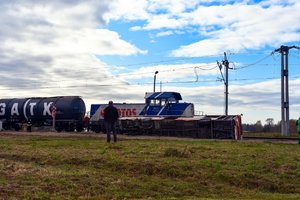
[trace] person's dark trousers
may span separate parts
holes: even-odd
[[[107,142],[110,142],[111,140],[111,133],[113,134],[113,138],[114,142],[117,142],[116,127],[116,122],[111,122],[113,123],[108,122],[104,123],[106,124],[107,138]]]
[[[298,143],[300,146],[300,132],[298,132],[299,137],[298,139]]]

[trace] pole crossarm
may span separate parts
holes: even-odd
[[[274,50],[274,52],[279,52],[279,53],[283,52],[287,52],[291,49],[296,49],[300,50],[300,47],[293,45],[295,46],[285,46],[283,45],[279,48]]]

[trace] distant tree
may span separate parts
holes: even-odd
[[[278,121],[277,124],[275,124],[272,130],[272,132],[280,132],[281,130],[281,121]]]
[[[255,125],[253,124],[242,124],[242,130],[244,131],[251,132],[255,132],[256,130]]]
[[[292,118],[289,122],[290,133],[297,135],[296,133],[297,133],[296,125],[296,121],[298,120],[293,119]]]
[[[272,118],[267,118],[266,120],[266,124],[270,126],[270,127],[274,126],[274,119]]]
[[[274,119],[272,118],[267,118],[265,122],[266,122],[266,123],[263,128],[263,132],[272,132],[272,128],[274,127]]]
[[[262,132],[263,131],[263,127],[261,122],[259,119],[255,124],[255,128],[256,130],[254,131],[258,132]]]
[[[281,131],[281,121],[279,121],[276,123],[274,123],[274,119],[272,118],[268,118],[264,121],[267,123],[263,126],[260,120],[259,120],[254,124],[242,124],[242,127],[243,131],[252,132],[267,132],[280,133]],[[296,120],[294,119],[290,119],[289,124],[289,130],[292,135],[297,135],[296,124]]]

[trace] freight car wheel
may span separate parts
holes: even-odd
[[[60,127],[55,127],[55,128],[57,132],[61,132],[63,129],[63,127],[59,126]]]
[[[77,125],[76,128],[77,133],[78,132],[82,132],[83,130],[83,126],[81,125]]]
[[[94,126],[93,129],[95,132],[96,133],[100,133],[101,131],[101,130],[100,126]]]
[[[74,128],[69,127],[65,127],[65,131],[68,132],[73,132],[74,130]]]
[[[3,129],[6,130],[10,129],[10,128],[9,124],[5,123],[3,123]]]

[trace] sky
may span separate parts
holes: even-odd
[[[144,102],[145,92],[153,92],[154,72],[158,71],[156,78],[156,91],[173,91],[180,92],[184,102],[194,103],[197,113],[222,115],[225,111],[224,84],[220,68],[217,63],[223,63],[225,53],[229,63],[229,114],[243,114],[243,123],[254,123],[260,119],[264,124],[267,118],[273,118],[275,122],[281,121],[281,54],[274,51],[282,46],[300,46],[300,0],[265,0],[261,1],[241,0],[237,1],[227,0],[216,1],[212,0],[67,0],[0,0],[0,84],[1,98],[47,97],[56,96],[81,96],[85,102],[88,112],[91,104],[106,103],[110,100],[116,102],[139,103]],[[295,119],[300,116],[300,51],[296,49],[289,49],[289,80],[290,118]]]

